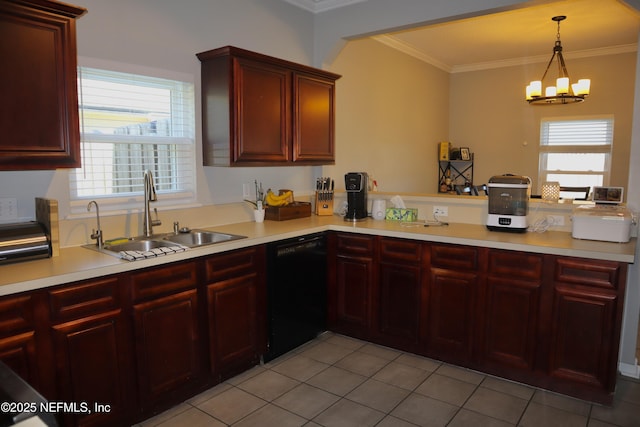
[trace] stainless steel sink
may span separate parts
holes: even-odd
[[[155,248],[164,247],[168,247],[174,245],[173,243],[159,240],[144,239],[146,240],[131,240],[127,242],[113,245],[106,245],[102,248],[105,250],[118,253],[122,251],[141,251],[145,252]]]
[[[225,233],[200,230],[192,230],[186,233],[181,233],[168,235],[163,238],[164,240],[190,247],[196,247],[218,243],[234,240],[245,238],[247,236],[243,236]]]
[[[168,247],[180,245],[191,248],[195,248],[203,246],[246,238],[246,236],[237,235],[212,231],[200,230],[190,230],[187,232],[164,234],[148,237],[143,236],[131,238],[125,242],[110,245],[106,244],[102,248],[98,248],[95,244],[85,245],[83,247],[119,257],[121,251],[134,251],[147,252],[157,248]]]

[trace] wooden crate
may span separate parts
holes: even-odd
[[[311,215],[311,202],[294,202],[285,206],[266,206],[265,219],[269,220],[280,221],[299,218],[308,217]]]

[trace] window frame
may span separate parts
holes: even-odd
[[[542,117],[540,121],[540,135],[538,165],[538,186],[540,190],[544,182],[549,181],[548,177],[550,174],[561,175],[567,175],[602,176],[603,181],[602,186],[608,186],[610,183],[614,138],[614,126],[615,124],[613,115],[597,115],[599,116],[547,117]],[[578,121],[607,121],[609,127],[608,131],[609,141],[607,144],[575,144],[553,145],[546,144],[548,132],[545,131],[545,126],[553,122],[576,122]],[[605,154],[603,171],[591,171],[560,169],[562,170],[552,170],[547,168],[548,162],[548,154],[553,154],[556,153],[579,154],[588,154],[592,153],[597,154]],[[560,185],[571,186],[561,182]]]
[[[195,79],[194,75],[190,74],[123,63],[84,57],[78,57],[78,70],[83,67],[115,72],[135,74],[151,78],[158,78],[178,81],[190,84],[194,91],[191,122],[193,137],[183,136],[170,137],[170,140],[178,142],[178,144],[190,146],[190,152],[187,159],[191,173],[191,185],[180,191],[169,191],[157,189],[158,201],[155,207],[162,208],[183,208],[200,206],[196,199],[197,181],[197,174],[196,163],[197,159],[196,136],[196,112]],[[143,191],[124,192],[113,195],[98,195],[78,196],[73,187],[75,179],[74,175],[79,169],[70,169],[68,182],[70,215],[86,215],[88,201],[95,200],[100,203],[101,213],[112,214],[122,214],[143,211]],[[158,144],[166,143],[167,138],[153,136]],[[90,136],[86,139],[95,141],[104,138],[99,136]],[[85,140],[82,130],[82,121],[80,121],[82,145]],[[129,137],[123,135],[116,138],[125,142]]]

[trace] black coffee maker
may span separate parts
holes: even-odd
[[[350,172],[345,175],[345,187],[347,194],[347,211],[344,220],[353,222],[365,220],[368,216],[367,207],[367,195],[368,175],[364,172]]]

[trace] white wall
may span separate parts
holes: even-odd
[[[371,39],[362,39],[349,42],[331,65],[330,70],[343,76],[338,82],[336,106],[336,165],[324,167],[323,175],[332,176],[337,180],[337,188],[344,189],[344,175],[348,172],[368,172],[378,183],[379,191],[434,193],[437,180],[436,155],[436,142],[447,139],[449,119],[449,74]]]
[[[452,74],[451,79],[450,130],[449,137],[454,146],[469,146],[476,155],[475,184],[486,183],[491,176],[503,173],[510,173],[529,176],[533,179],[533,192],[540,194],[537,179],[541,119],[549,118],[614,115],[614,135],[610,185],[627,187],[634,93],[631,89],[635,84],[637,52],[624,53],[585,58],[575,60],[567,59],[567,65],[573,76],[589,76],[593,82],[592,94],[585,102],[568,105],[532,106],[524,101],[524,88],[527,75],[541,75],[546,64],[540,63]]]
[[[640,320],[640,245],[636,246],[636,262],[630,266],[625,299],[625,316],[623,320],[623,325],[620,354],[621,368],[625,370],[625,374],[640,378],[640,367],[636,358],[636,350],[639,324]],[[635,99],[633,114],[632,140],[630,158],[630,167],[627,188],[627,202],[635,211],[640,211],[640,52],[637,58],[636,68]]]

